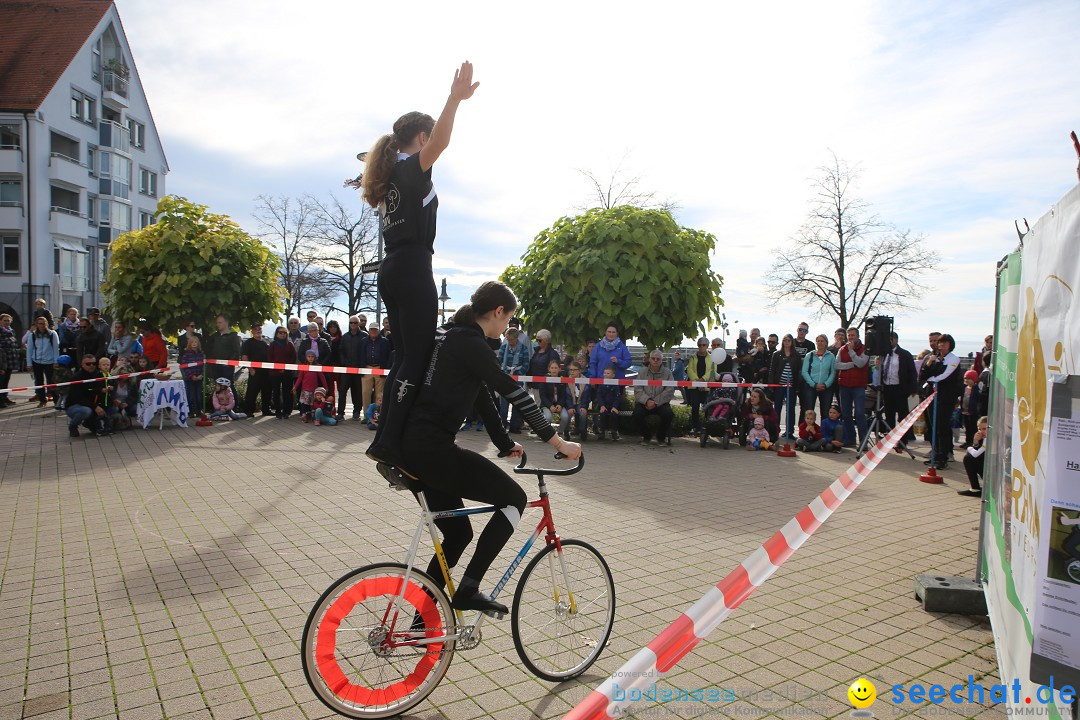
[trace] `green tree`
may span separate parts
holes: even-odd
[[[189,317],[201,328],[212,328],[215,315],[223,313],[241,327],[280,316],[284,308],[284,294],[278,279],[278,260],[267,246],[245,232],[227,216],[210,213],[206,207],[177,196],[168,196],[160,199],[153,224],[143,229],[124,234],[114,241],[106,281],[102,287],[109,311],[115,318],[132,321],[142,318],[160,327],[167,335]]]
[[[687,336],[696,335],[719,319],[723,278],[712,271],[709,258],[717,239],[707,232],[678,226],[668,211],[619,206],[607,209],[594,209],[574,217],[564,217],[538,235],[522,258],[522,264],[509,267],[501,277],[519,296],[523,314],[532,329],[548,328],[556,341],[572,349],[601,334],[607,322],[618,322],[622,338],[636,337],[647,348],[672,346]]]

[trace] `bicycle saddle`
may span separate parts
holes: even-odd
[[[388,482],[390,488],[398,491],[405,490],[416,493],[422,491],[423,489],[419,482],[410,477],[396,467],[386,463],[380,462],[375,465],[377,470]]]

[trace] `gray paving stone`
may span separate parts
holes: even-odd
[[[39,700],[38,718],[279,718],[334,718],[312,695],[299,669],[299,640],[308,611],[321,591],[338,576],[365,563],[402,559],[417,518],[412,497],[387,491],[362,452],[370,435],[347,425],[316,434],[311,427],[265,419],[208,428],[127,431],[107,440],[67,438],[64,422],[24,404],[0,414],[0,536],[20,551],[0,555],[0,646],[0,720],[24,716],[24,696],[47,697],[62,682],[63,709]],[[862,673],[890,682],[963,680],[970,672],[991,685],[997,678],[992,636],[985,620],[925,614],[911,596],[911,577],[919,572],[972,573],[979,508],[952,492],[965,484],[957,473],[947,473],[943,488],[916,482],[922,466],[892,455],[785,566],[661,681],[675,687],[735,687],[758,692],[792,685],[826,695],[820,705],[806,704],[816,717],[847,717],[846,687]],[[488,624],[481,647],[458,653],[441,687],[410,718],[559,718],[786,522],[852,462],[854,455],[777,458],[677,440],[671,452],[594,441],[586,445],[588,468],[577,477],[549,479],[555,520],[563,537],[581,537],[598,547],[611,565],[618,593],[616,627],[608,648],[584,678],[554,686],[531,676],[519,663],[506,622]],[[791,701],[746,705],[764,712],[794,712]],[[495,456],[486,438],[470,434],[461,443]],[[728,704],[683,707],[737,718]],[[512,543],[514,552],[537,516],[527,512]],[[547,461],[547,447],[526,438],[532,461]],[[1002,706],[966,708],[985,718],[1005,717]],[[635,705],[630,717],[654,717],[659,703]],[[512,556],[508,549],[496,563],[499,573]]]

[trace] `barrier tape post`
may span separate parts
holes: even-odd
[[[197,427],[209,427],[214,425],[214,421],[209,418],[204,406],[206,402],[205,394],[206,378],[206,368],[204,363],[203,372],[201,376],[200,399],[200,417],[195,423]]]
[[[891,450],[935,397],[936,393],[925,400],[881,440],[837,478],[832,484],[724,578],[567,714],[562,720],[609,720],[622,716],[630,705],[640,701],[642,687],[655,682],[670,670],[774,573],[831,515]],[[634,693],[640,699],[629,700]],[[621,696],[615,699],[616,688]]]
[[[787,458],[796,457],[796,452],[791,447],[791,438],[789,433],[784,433],[785,440],[782,449],[778,449],[776,453],[778,457],[783,457]],[[786,410],[789,418],[792,411],[793,405],[792,386],[788,385],[786,393],[786,400],[787,406]],[[778,421],[779,424],[779,416]]]

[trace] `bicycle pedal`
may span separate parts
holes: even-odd
[[[487,616],[497,620],[501,620],[505,617],[504,613],[493,611],[483,611],[483,614],[487,615]]]

